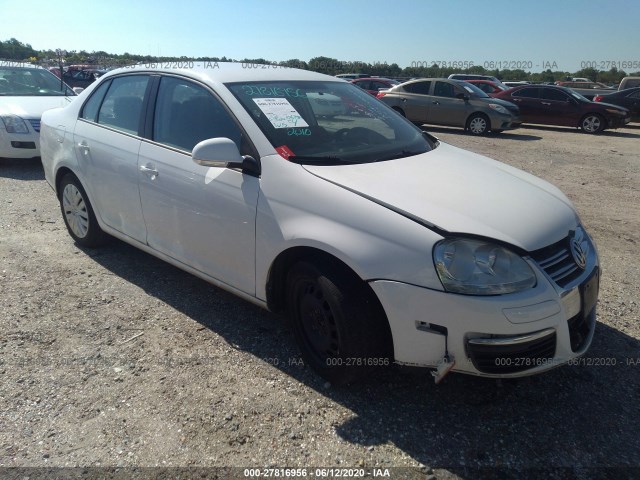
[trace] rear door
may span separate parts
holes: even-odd
[[[509,98],[504,98],[504,99],[512,102],[518,106],[520,110],[520,117],[523,123],[544,123],[541,108],[540,89],[537,87],[524,87],[513,92]]]
[[[413,122],[418,122],[427,123],[431,106],[433,100],[430,94],[431,85],[431,81],[419,81],[402,86],[404,92],[397,92],[401,99],[400,107],[404,110],[406,117]]]
[[[150,75],[133,74],[116,77],[98,87],[84,105],[74,131],[74,143],[85,186],[97,214],[105,224],[137,241],[145,242],[146,234],[138,190],[138,155],[141,144],[140,132],[142,128],[143,116],[143,106],[150,81]]]
[[[220,100],[206,86],[182,77],[162,76],[159,83],[152,123],[146,133],[150,140],[142,143],[140,150],[137,176],[140,186],[140,196],[147,232],[147,242],[150,247],[180,262],[249,294],[255,294],[255,219],[260,180],[233,169],[200,166],[192,161],[191,151],[196,144],[208,138],[226,137],[236,142],[241,153],[258,156],[247,143],[245,135]]]

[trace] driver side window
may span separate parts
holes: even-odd
[[[206,139],[221,137],[231,138],[242,152],[242,133],[238,126],[219,100],[210,92],[202,86],[180,78],[172,77],[163,77],[160,82],[154,118],[153,135],[153,140],[166,145],[190,152],[196,144]]]

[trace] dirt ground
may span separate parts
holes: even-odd
[[[453,374],[436,387],[427,371],[395,367],[362,384],[337,389],[325,383],[302,364],[289,326],[277,317],[116,240],[100,250],[80,250],[67,234],[57,202],[37,160],[0,160],[0,467],[96,467],[66,472],[100,472],[99,467],[110,467],[131,477],[130,467],[296,467],[308,469],[309,476],[323,476],[314,469],[413,467],[389,472],[429,479],[453,478],[472,479],[507,472],[505,478],[639,478],[640,470],[640,125],[590,136],[568,128],[530,127],[478,139],[455,129],[428,128],[440,139],[529,171],[555,184],[571,198],[598,246],[603,269],[595,340],[582,365],[562,367],[538,376],[505,382]],[[16,475],[25,471],[0,468],[0,476]],[[154,476],[163,470],[141,470]],[[214,470],[198,470],[203,478]],[[233,470],[242,479],[245,470]]]

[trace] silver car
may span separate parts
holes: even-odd
[[[392,362],[434,368],[438,382],[450,371],[494,377],[529,376],[568,362],[586,352],[594,336],[599,279],[598,252],[571,203],[557,188],[522,171],[436,140],[358,87],[330,76],[297,69],[258,70],[231,63],[172,69],[153,64],[111,71],[92,84],[67,107],[45,112],[42,118],[42,161],[46,179],[56,192],[70,236],[81,246],[96,247],[111,235],[263,307],[288,314],[305,363],[333,383],[347,383]],[[334,117],[318,109],[319,100],[343,103]]]
[[[491,131],[498,133],[505,130],[519,127],[520,123],[518,107],[512,103],[492,98],[475,86],[464,81],[439,78],[429,78],[410,81],[379,93],[377,97],[385,103],[416,124],[430,124],[461,127],[475,135],[481,135]]]

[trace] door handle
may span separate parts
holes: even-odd
[[[516,102],[521,102],[521,99],[513,98],[512,97],[511,101]]]
[[[550,106],[551,104],[552,103],[546,102],[541,102],[542,105]]]
[[[146,174],[153,180],[159,175],[159,172],[154,168],[151,166],[147,166],[143,165],[139,167],[140,171]]]
[[[432,104],[438,105],[441,103],[438,101],[432,101]]]

